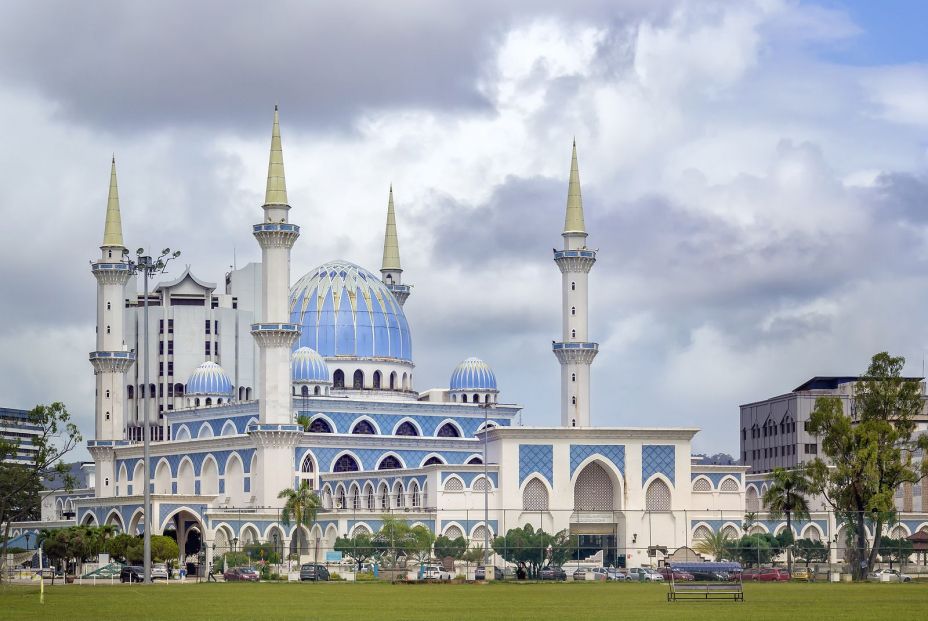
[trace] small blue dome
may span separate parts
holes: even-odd
[[[457,366],[452,373],[450,381],[450,388],[452,391],[463,390],[497,390],[497,383],[495,375],[491,368],[483,361],[478,358],[472,357],[466,359]]]
[[[337,260],[326,263],[303,276],[290,290],[290,321],[301,326],[301,333],[294,347],[310,347],[325,359],[341,356],[368,358],[390,358],[406,361],[412,361],[410,330],[401,305],[393,294],[378,276],[350,262]]]
[[[316,351],[308,347],[301,347],[292,354],[292,382],[300,384],[305,383],[330,382],[329,370],[325,361]]]
[[[200,395],[224,397],[233,395],[233,386],[231,380],[222,368],[214,362],[208,361],[200,365],[190,376],[186,385],[186,395]]]

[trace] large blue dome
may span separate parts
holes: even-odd
[[[324,359],[315,351],[307,347],[300,347],[291,356],[292,381],[299,384],[325,382],[330,382],[329,371]]]
[[[408,324],[400,304],[379,278],[368,271],[350,262],[338,260],[327,263],[307,273],[290,290],[290,321],[301,325],[302,333],[293,348],[309,347],[325,358],[344,356],[371,358],[391,358],[412,362],[411,339]]]

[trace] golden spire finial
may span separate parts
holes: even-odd
[[[278,105],[275,103],[273,124],[265,202],[266,205],[288,205],[280,132]]]
[[[388,206],[382,266],[381,271],[388,270],[401,270],[399,248],[395,216],[392,184],[391,182],[389,191]]]
[[[576,139],[574,138],[573,143],[566,212],[565,221],[564,233],[586,233],[584,220],[577,154]]]
[[[116,170],[115,157],[114,153],[111,162],[111,171],[103,242],[103,246],[108,247],[123,247],[123,241]]]

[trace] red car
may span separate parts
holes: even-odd
[[[673,570],[668,567],[662,567],[657,571],[663,576],[665,580],[671,580],[671,574],[673,580],[678,582],[683,581],[694,581],[694,575],[688,572],[677,570]]]
[[[742,572],[742,581],[790,581],[790,575],[788,571],[776,568],[767,567],[765,568],[759,568],[747,569]]]
[[[259,574],[254,568],[246,567],[244,568],[237,568],[231,569],[223,573],[224,581],[248,581],[259,582]]]

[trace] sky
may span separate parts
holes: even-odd
[[[884,350],[907,357],[906,373],[921,375],[928,341],[921,317],[928,306],[928,54],[923,29],[928,10],[923,2],[756,0],[684,0],[399,2],[12,2],[0,3],[0,373],[1,405],[26,408],[55,400],[64,401],[88,438],[93,434],[93,373],[86,354],[94,348],[95,282],[88,267],[102,238],[111,156],[116,153],[125,241],[129,247],[175,248],[203,279],[220,283],[229,266],[261,258],[250,228],[261,216],[273,106],[279,103],[292,221],[303,227],[292,257],[291,281],[329,259],[348,259],[376,272],[380,265],[388,186],[393,183],[405,281],[415,287],[405,309],[412,329],[417,389],[446,386],[453,367],[467,356],[480,356],[495,369],[503,401],[523,404],[523,425],[559,425],[559,368],[549,343],[560,336],[560,275],[550,253],[561,241],[572,138],[577,140],[589,245],[600,251],[590,279],[590,337],[601,344],[592,372],[592,422],[599,426],[697,426],[694,451],[738,453],[738,405],[788,392],[813,375],[861,373],[874,353]]]

